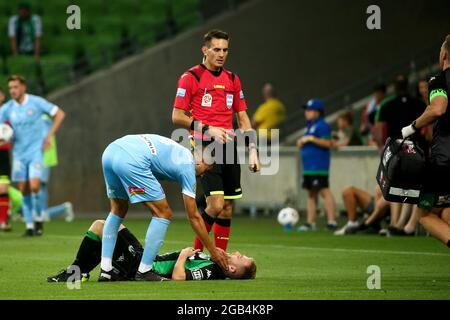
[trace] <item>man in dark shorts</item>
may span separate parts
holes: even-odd
[[[450,93],[450,35],[447,35],[441,48],[439,61],[442,71],[437,75],[431,78],[429,82],[430,102],[424,113],[410,124],[402,129],[402,136],[406,138],[423,128],[434,123],[433,130],[433,136],[431,144],[431,154],[427,166],[424,184],[419,197],[419,221],[428,232],[445,244],[450,248],[450,225],[439,217],[444,208],[450,207],[450,112],[448,108],[448,100]]]
[[[236,137],[233,127],[233,115],[236,114],[239,130],[245,135],[254,138],[248,143],[249,153],[249,168],[251,172],[258,172],[260,166],[258,158],[256,140],[256,133],[252,128],[251,123],[246,111],[247,107],[239,76],[224,68],[228,54],[229,44],[229,37],[226,32],[219,30],[211,30],[205,35],[202,48],[203,58],[203,63],[193,67],[181,75],[178,82],[175,100],[173,106],[172,123],[190,130],[196,141],[201,140],[206,144],[213,143],[214,149],[220,151],[221,155],[216,154],[214,168],[201,178],[202,187],[206,197],[207,208],[202,210],[202,215],[207,231],[213,229],[216,246],[226,251],[230,235],[233,201],[242,197],[242,191],[240,181],[241,168],[237,160]],[[203,245],[197,236],[193,247],[203,250]]]
[[[152,268],[152,280],[156,281],[175,280],[219,280],[228,278],[233,279],[254,279],[256,275],[256,265],[253,259],[242,255],[238,252],[234,252],[228,255],[229,271],[224,271],[205,254],[191,248],[186,248],[182,250],[156,256]],[[62,282],[78,280],[84,282],[89,280],[89,274],[101,261],[101,242],[104,224],[104,220],[95,220],[84,237],[72,266],[72,271],[74,266],[78,267],[81,272],[78,276],[66,269],[53,276],[47,278],[47,282]],[[133,234],[122,224],[119,231],[113,257],[113,271],[121,281],[133,281],[142,257],[143,247]]]

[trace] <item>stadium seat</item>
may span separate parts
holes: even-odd
[[[199,6],[199,0],[186,0],[184,1],[175,1],[173,4],[173,12],[177,27],[179,31],[183,31],[189,27],[189,26],[193,26],[197,25],[200,21],[200,16],[198,12]]]
[[[72,64],[76,53],[79,48],[83,48],[90,68],[97,69],[107,66],[134,51],[130,50],[123,55],[120,48],[122,34],[128,32],[134,49],[145,46],[152,46],[157,41],[165,38],[171,34],[167,19],[171,11],[178,31],[184,30],[190,26],[198,24],[199,18],[197,12],[200,0],[173,1],[161,0],[129,0],[103,1],[81,0],[75,2],[81,8],[81,30],[70,30],[65,26],[68,15],[65,10],[73,2],[69,0],[28,0],[32,7],[33,13],[41,15],[43,28],[42,51],[42,76],[53,78],[45,82],[47,87],[60,86],[59,80],[52,80],[56,78],[51,74],[58,74],[56,66]],[[7,37],[7,26],[9,17],[17,12],[17,1],[1,1],[0,6],[0,55],[10,53],[9,39]],[[29,58],[22,59],[7,59],[5,66],[7,70],[16,70],[29,76],[35,75],[36,69],[29,67]],[[0,73],[2,73],[2,65],[0,61]],[[55,63],[50,63],[53,58]]]

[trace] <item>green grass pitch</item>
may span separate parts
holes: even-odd
[[[46,224],[44,237],[21,238],[24,227],[22,223],[15,223],[13,233],[0,233],[0,299],[183,299],[281,299],[285,300],[300,299],[450,299],[450,250],[431,237],[398,238],[374,236],[355,236],[337,237],[326,231],[312,233],[284,232],[274,219],[263,218],[259,219],[234,218],[229,251],[237,250],[256,259],[258,268],[257,279],[244,281],[235,280],[150,283],[123,282],[119,283],[97,283],[98,268],[91,272],[91,281],[81,284],[81,289],[70,290],[63,284],[46,282],[46,277],[52,275],[72,262],[83,235],[93,220],[77,220],[71,223],[56,220]],[[186,219],[176,219],[170,226],[161,252],[173,251],[193,244],[193,234]],[[367,289],[367,268],[372,264],[381,268],[381,290],[371,290]],[[149,221],[128,219],[125,223],[142,242]]]

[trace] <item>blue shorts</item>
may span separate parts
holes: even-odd
[[[117,144],[111,143],[105,150],[102,157],[102,164],[107,193],[108,198],[115,199],[129,200],[132,203],[159,201],[165,198],[164,192],[159,182],[153,174],[150,168],[147,168],[145,164],[138,163],[130,154]]]
[[[13,159],[12,172],[11,176],[11,180],[15,182],[23,182],[28,181],[31,179],[41,179],[42,175],[42,171],[44,167],[43,164],[42,153],[41,156],[37,155],[31,159]]]
[[[42,171],[41,178],[41,182],[43,183],[47,183],[49,182],[50,174],[50,167],[46,167],[44,164]]]

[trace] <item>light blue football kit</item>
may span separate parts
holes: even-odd
[[[41,178],[43,165],[43,144],[46,137],[44,126],[45,126],[42,116],[46,114],[52,117],[59,111],[57,106],[40,97],[26,93],[23,103],[19,104],[14,100],[9,100],[0,110],[0,124],[9,120],[14,132],[13,154],[12,181],[19,182],[27,181],[33,178]]]
[[[102,157],[102,164],[108,198],[128,200],[132,203],[158,201],[165,198],[164,192],[158,180],[168,180],[180,183],[183,194],[195,199],[196,178],[194,157],[188,149],[168,138],[153,134],[142,134],[138,135],[129,135],[119,139],[110,144],[105,150]],[[139,272],[143,273],[151,270],[152,264],[162,245],[170,220],[159,217],[153,217],[147,230],[144,251],[139,268]],[[124,220],[110,211],[105,223],[103,231],[102,244],[101,277],[110,277],[109,273],[112,269],[112,258],[119,227]]]
[[[58,112],[58,107],[43,98],[29,94],[25,94],[24,101],[20,104],[14,100],[9,100],[0,110],[0,124],[9,121],[14,131],[13,144],[13,161],[11,179],[15,182],[24,182],[33,179],[41,179],[43,166],[43,144],[46,137],[45,126],[42,116],[46,114],[52,117]],[[33,214],[40,218],[41,216],[41,209],[39,195],[37,192],[30,195],[24,195],[22,209],[27,229],[33,229]]]
[[[113,142],[105,150],[102,157],[103,170],[107,191],[108,198],[127,199],[132,203],[161,200],[165,198],[164,192],[158,180],[165,180],[179,182],[182,188],[182,193],[195,199],[195,189],[196,181],[194,161],[193,155],[188,149],[168,138],[152,134],[144,134],[140,135],[128,135]]]

